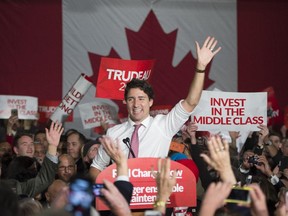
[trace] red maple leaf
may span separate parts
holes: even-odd
[[[126,28],[126,32],[131,59],[136,60],[156,59],[153,74],[149,81],[152,85],[155,91],[156,99],[154,102],[155,105],[174,105],[181,99],[185,98],[194,75],[194,70],[196,66],[196,61],[190,51],[175,68],[172,64],[172,59],[174,55],[175,46],[177,34],[177,29],[167,34],[163,30],[157,18],[152,10],[151,10],[138,32],[133,31]],[[102,56],[93,53],[89,53],[89,56],[94,74],[91,77],[94,83],[97,83],[98,72],[101,58]],[[108,56],[108,57],[119,58],[118,53],[112,48]],[[205,89],[214,82],[207,78],[209,77],[207,72],[204,86]],[[116,102],[119,106],[120,112],[124,112],[125,108],[122,104],[122,102]],[[208,66],[207,71],[208,73],[210,69],[210,66]],[[191,38],[191,43],[195,43],[194,42]]]

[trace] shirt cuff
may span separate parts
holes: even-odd
[[[58,156],[55,156],[48,153],[46,153],[46,157],[51,161],[56,164],[58,164]]]
[[[121,175],[123,176],[117,176],[116,181],[125,181],[129,182],[129,177],[125,175]]]

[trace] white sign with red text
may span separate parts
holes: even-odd
[[[0,118],[4,119],[8,119],[11,115],[11,110],[13,109],[17,109],[18,111],[18,118],[21,119],[31,119],[35,120],[37,119],[38,105],[38,99],[37,97],[25,96],[5,95],[0,95]]]
[[[250,131],[260,131],[257,127],[261,124],[267,125],[267,92],[247,93],[230,92],[212,91],[203,91],[201,97],[200,101],[194,111],[193,115],[191,116],[191,120],[197,124],[199,131],[209,131],[213,130],[228,131],[237,131],[241,130]]]
[[[101,122],[110,123],[116,122],[118,117],[117,118],[119,108],[104,102],[89,102],[91,103],[80,104],[78,108],[79,108],[80,115],[82,123],[84,129],[87,129],[97,127],[101,125]]]
[[[50,119],[55,122],[58,121],[58,122],[62,122],[66,121],[67,117],[72,114],[73,110],[77,106],[88,90],[91,87],[92,83],[90,79],[87,75],[83,74],[81,74],[73,85],[67,93],[60,104],[51,116]]]

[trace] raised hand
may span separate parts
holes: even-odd
[[[201,48],[199,44],[196,40],[195,44],[196,43],[197,58],[198,60],[197,65],[197,69],[201,70],[205,70],[206,66],[209,64],[212,59],[221,49],[221,47],[219,47],[215,50],[214,50],[218,42],[214,37],[212,37],[208,36],[205,41],[202,47]]]
[[[154,210],[160,211],[164,215],[166,210],[166,206],[165,204],[172,192],[172,190],[176,183],[176,172],[174,171],[172,176],[170,176],[170,165],[171,161],[169,158],[163,159],[159,158],[161,159],[158,159],[158,172],[153,172],[153,169],[152,172],[155,177],[156,177],[157,189],[157,198],[155,203]]]
[[[127,161],[127,157],[124,154],[120,147],[118,142],[114,142],[110,137],[103,135],[99,140],[103,146],[106,152],[113,160],[118,165],[119,165],[124,162],[122,161]]]
[[[64,129],[62,126],[62,123],[54,122],[52,122],[49,129],[45,128],[46,134],[46,138],[49,144],[50,145],[56,147],[59,145],[61,134],[63,133]]]
[[[222,207],[225,203],[225,200],[228,196],[231,191],[232,187],[232,184],[229,182],[220,182],[214,183],[214,182],[209,185],[209,186],[202,201],[200,212],[199,216],[213,215],[215,215],[214,214],[218,208]]]
[[[232,182],[230,183],[234,184],[236,183],[236,179],[232,170],[231,164],[230,162],[229,145],[227,140],[223,140],[218,136],[211,136],[209,140],[208,141],[208,148],[210,155],[202,154],[200,155],[208,165],[209,165],[217,171],[219,172],[222,181]]]
[[[104,183],[106,188],[102,188],[101,191],[101,192],[104,197],[104,199],[103,199],[105,203],[115,215],[122,216],[127,216],[132,215],[131,212],[131,211],[127,202],[123,196],[119,191],[115,185],[111,182],[107,180],[104,179]]]

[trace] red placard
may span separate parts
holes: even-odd
[[[41,123],[46,123],[50,118],[50,117],[54,112],[57,108],[61,102],[59,99],[58,101],[52,100],[42,100],[44,101],[39,101],[38,104],[39,120],[37,120]],[[68,122],[72,122],[73,120],[73,112],[68,116],[66,120]]]
[[[130,205],[130,209],[152,209],[157,193],[156,181],[151,172],[151,167],[154,167],[154,170],[157,171],[158,158],[136,158],[134,159],[129,159],[128,162],[130,182],[134,185],[133,193]],[[196,206],[196,180],[194,175],[190,169],[183,165],[175,161],[171,161],[171,172],[176,171],[177,181],[176,185],[174,186],[173,191],[167,203],[167,208],[180,206],[184,206],[191,207]],[[103,179],[106,179],[110,181],[114,182],[116,177],[116,165],[112,163],[112,165],[108,167],[99,174],[96,180],[96,183],[103,183]],[[107,206],[103,202],[100,198],[96,197],[96,206],[97,210],[108,210]]]
[[[127,60],[112,58],[102,57],[100,65],[96,88],[96,97],[102,98],[106,98],[118,100],[124,100],[124,92],[126,85],[126,83],[135,78],[146,80],[148,80],[151,75],[155,60]]]

